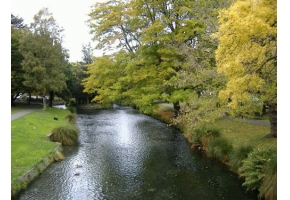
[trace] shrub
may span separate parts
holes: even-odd
[[[54,142],[59,142],[63,145],[74,145],[78,144],[79,132],[79,131],[76,126],[75,126],[71,124],[63,124],[65,125],[60,125],[52,129],[52,133],[50,136],[50,140]]]
[[[205,127],[203,127],[199,129],[195,129],[194,132],[194,142],[198,142],[199,143],[201,142],[201,138],[205,136],[205,137],[209,137],[209,136],[213,137],[217,137],[220,136],[220,130],[216,129],[209,129]]]
[[[206,127],[203,127],[199,129],[195,129],[193,135],[193,142],[197,143],[201,143],[203,147],[204,150],[207,150],[210,142],[215,138],[220,136],[220,130],[218,129],[210,129]]]
[[[249,145],[245,145],[247,146],[242,146],[238,148],[231,152],[230,156],[229,154],[229,159],[230,165],[233,170],[234,171],[238,171],[238,170],[242,165],[242,161],[247,158],[249,153],[253,151],[253,147]]]
[[[76,113],[77,112],[77,108],[74,106],[69,106],[67,107],[70,112],[72,113]]]
[[[242,167],[239,168],[239,173],[241,177],[245,178],[245,182],[242,185],[246,187],[247,191],[253,190],[259,190],[259,197],[263,197],[270,200],[277,198],[277,150],[275,149],[262,150],[264,151],[255,150],[251,153],[249,155],[246,159],[242,161]]]
[[[74,100],[70,100],[68,104],[67,105],[67,109],[72,113],[76,113],[77,109],[77,107],[76,109],[77,105],[75,101]]]
[[[271,200],[277,199],[277,152],[271,155],[269,159],[265,164],[264,173],[265,176],[263,180],[259,190],[261,196],[266,198],[264,199]]]
[[[217,158],[221,160],[222,161],[227,161],[230,153],[231,153],[233,148],[232,144],[225,139],[220,137],[214,137],[209,143],[208,147],[207,152],[209,156]]]
[[[69,122],[73,124],[76,122],[76,114],[72,113],[71,113],[67,115],[66,114],[65,119],[68,119]]]
[[[67,107],[72,106],[74,107],[77,106],[76,102],[74,100],[70,100],[67,105]]]

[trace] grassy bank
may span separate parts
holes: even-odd
[[[26,185],[20,185],[18,181],[19,177],[26,173],[27,171],[31,169],[53,150],[58,144],[51,142],[46,139],[46,136],[51,132],[52,128],[62,124],[68,123],[68,120],[64,118],[70,113],[70,111],[61,109],[51,108],[47,107],[46,111],[39,109],[20,118],[16,119],[11,122],[11,187],[12,193],[16,193],[20,191]],[[12,113],[18,111],[20,108],[12,108],[11,111]],[[54,120],[54,116],[58,118],[58,120]]]
[[[265,138],[270,132],[270,127],[252,124],[235,120],[218,120],[213,123],[210,123],[199,129],[193,130],[187,130],[185,125],[178,127],[186,138],[193,144],[192,147],[197,147],[203,151],[209,156],[217,159],[229,166],[229,169],[238,174],[243,180],[243,186],[249,191],[259,191],[259,197],[269,200],[277,199],[277,139],[273,138]],[[172,107],[162,106],[153,113],[155,118],[170,123],[173,112]],[[265,117],[257,119],[260,120],[266,121]]]

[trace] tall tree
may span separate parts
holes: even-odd
[[[68,63],[67,57],[68,59],[67,51],[62,46],[62,38],[61,33],[63,30],[57,24],[51,13],[49,13],[47,7],[38,12],[34,17],[34,23],[31,23],[30,30],[25,32],[22,37],[20,41],[20,52],[24,58],[21,64],[25,72],[24,79],[25,77],[24,85],[33,88],[38,92],[43,95],[49,94],[49,105],[52,106],[52,103],[55,93],[63,90],[66,86],[66,78],[64,73],[66,66]]]
[[[94,38],[99,42],[100,49],[105,45],[115,43],[119,38],[119,43],[122,48],[128,52],[135,52],[135,57],[124,70],[128,69],[126,76],[131,76],[130,71],[134,67],[134,76],[139,77],[139,82],[125,94],[132,95],[137,94],[129,91],[144,91],[144,95],[139,95],[137,104],[142,107],[149,106],[153,102],[147,103],[153,98],[158,99],[162,98],[173,103],[177,111],[179,110],[179,101],[184,99],[183,95],[188,92],[174,88],[165,83],[172,77],[182,68],[181,64],[183,57],[176,51],[166,44],[179,43],[185,43],[194,47],[198,32],[204,30],[203,24],[191,18],[192,13],[189,7],[193,1],[183,0],[182,2],[176,1],[149,1],[132,0],[125,3],[121,1],[111,1],[107,4],[96,4],[94,9],[90,14],[91,19],[90,21],[91,33],[95,34]],[[149,88],[152,88],[148,94]]]
[[[11,14],[11,102],[12,106],[13,104],[16,99],[20,94],[20,93],[29,92],[29,88],[24,86],[23,84],[24,80],[24,73],[25,73],[22,69],[21,63],[23,59],[23,57],[19,51],[19,42],[21,35],[23,31],[26,27],[23,23],[23,19],[18,17]]]
[[[83,62],[87,64],[89,64],[93,62],[93,50],[90,43],[86,44],[88,45],[83,45],[82,48],[83,57],[81,58],[83,58]]]
[[[132,8],[128,1],[116,0],[111,0],[104,3],[98,3],[94,4],[93,9],[89,14],[90,20],[88,20],[89,25],[91,29],[91,34],[94,34],[93,40],[98,41],[97,48],[105,50],[112,50],[113,48],[124,49],[130,52],[135,52],[140,44],[140,30],[138,21],[133,17],[132,12]]]
[[[216,69],[215,52],[218,45],[218,41],[212,38],[212,34],[218,31],[218,26],[219,26],[217,18],[219,9],[227,7],[232,3],[232,0],[218,0],[206,1],[202,0],[193,2],[190,5],[192,15],[191,17],[204,25],[204,29],[200,30],[199,32],[195,32],[194,43],[180,43],[172,44],[171,48],[175,49],[184,58],[181,64],[183,66],[181,70],[178,71],[176,76],[171,79],[168,84],[181,90],[186,89],[191,91],[184,101],[180,114],[174,121],[176,123],[186,124],[189,134],[192,134],[192,130],[204,125],[204,124],[212,121],[225,115],[227,110],[223,105],[218,98],[218,94],[221,89],[224,88],[225,83],[225,79],[224,75],[218,73]],[[185,134],[187,134],[187,130],[185,130]],[[186,27],[189,29],[190,32],[190,27]]]
[[[227,84],[225,89],[219,93],[219,97],[225,101],[231,100],[228,103],[228,107],[234,110],[238,110],[244,114],[256,111],[261,110],[261,104],[268,106],[269,112],[269,118],[271,126],[271,135],[277,137],[277,0],[238,0],[228,9],[222,10],[219,15],[220,28],[218,32],[215,36],[219,41],[219,45],[216,52],[216,56],[218,71],[226,75],[227,79]]]

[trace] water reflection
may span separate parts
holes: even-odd
[[[220,199],[243,200],[256,199],[245,194],[237,177],[227,171],[226,167],[213,160],[207,158],[199,152],[194,152],[184,138],[177,130],[147,116],[139,114],[131,108],[115,107],[115,109],[99,111],[95,113],[86,114],[78,113],[77,124],[80,130],[80,147],[64,147],[65,160],[51,165],[18,199],[44,199],[82,200],[89,199],[123,199],[127,200],[144,199],[192,199],[205,200]]]

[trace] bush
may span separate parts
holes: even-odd
[[[271,155],[268,161],[268,162],[265,163],[264,173],[265,177],[263,178],[262,183],[259,190],[261,196],[268,200],[272,200],[277,199],[277,152]]]
[[[229,159],[230,165],[233,171],[238,171],[238,170],[242,165],[242,161],[247,158],[249,153],[253,151],[253,147],[248,145],[246,146],[242,146],[236,149],[229,155]]]
[[[262,150],[264,151],[255,150],[251,153],[249,155],[242,163],[242,167],[239,168],[239,173],[241,177],[245,178],[245,182],[243,184],[249,192],[251,189],[252,191],[257,190],[259,191],[259,197],[263,197],[268,200],[277,199],[277,150],[275,149]]]
[[[229,143],[226,139],[219,137],[214,137],[209,143],[208,147],[207,152],[210,157],[214,157],[219,159],[222,161],[227,161],[229,157],[229,155],[232,151],[233,147],[231,143]]]
[[[216,129],[209,129],[205,127],[203,127],[199,129],[195,129],[194,132],[194,139],[193,137],[194,142],[198,142],[199,143],[201,142],[201,138],[205,136],[205,137],[209,137],[209,136],[213,137],[217,137],[220,136],[220,130]]]
[[[75,126],[71,124],[63,124],[65,125],[60,125],[52,129],[52,133],[50,136],[50,140],[54,142],[59,142],[63,145],[74,145],[78,144],[79,132],[79,131],[76,126]]]
[[[66,105],[68,110],[72,113],[76,113],[77,109],[77,107],[76,109],[77,105],[75,101],[74,100],[70,100],[67,105]]]
[[[67,107],[70,112],[72,113],[76,113],[77,112],[77,108],[74,106],[69,106]]]
[[[74,100],[70,100],[67,105],[67,107],[71,107],[69,106],[76,107],[77,106],[76,102]]]

